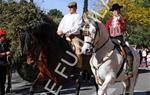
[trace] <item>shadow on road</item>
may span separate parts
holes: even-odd
[[[134,95],[150,95],[150,91],[146,91],[148,92],[135,92]]]
[[[150,70],[144,69],[139,69],[139,74],[144,73],[149,73],[150,71]],[[150,95],[150,94],[149,93],[149,95]]]

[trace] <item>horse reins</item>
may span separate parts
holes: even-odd
[[[100,47],[95,50],[95,53],[105,46],[109,40],[109,36],[108,39],[104,42],[106,43],[103,43]]]

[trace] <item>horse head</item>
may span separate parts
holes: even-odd
[[[103,46],[103,42],[105,42],[105,40],[109,38],[109,35],[103,23],[102,23],[96,19],[92,17],[83,16],[83,22],[82,29],[80,29],[84,32],[82,33],[84,36],[84,43],[82,49],[82,53],[85,54],[89,55],[90,54],[96,51],[97,47],[99,47]]]
[[[84,43],[82,49],[82,53],[84,54],[88,54],[86,55],[90,54],[89,55],[91,54],[93,50],[93,46],[95,41],[95,37],[97,32],[97,28],[96,23],[94,20],[91,20],[93,19],[85,16],[83,18],[83,22],[82,29],[83,33],[82,33],[84,37]]]
[[[27,63],[30,64],[35,62],[35,59],[36,61],[40,53],[41,49],[46,47],[47,46],[44,46],[48,44],[50,40],[49,41],[48,36],[50,32],[53,37],[52,33],[54,32],[52,32],[48,29],[52,27],[47,23],[45,22],[40,22],[33,24],[33,26],[32,27],[27,29],[25,32],[25,37],[24,41],[23,54],[25,54],[27,57]]]

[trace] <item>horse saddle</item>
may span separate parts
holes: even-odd
[[[115,46],[116,48],[124,59],[127,59],[127,54],[124,47],[119,44],[115,44]]]
[[[118,50],[121,55],[127,63],[126,68],[126,74],[130,77],[132,77],[133,76],[132,71],[132,64],[133,60],[130,59],[133,59],[128,57],[129,56],[131,57],[131,55],[128,55],[126,52],[126,50],[123,46],[119,44],[115,44],[116,49]],[[123,70],[124,62],[123,63],[120,70],[117,75],[118,76],[119,76],[121,71]]]

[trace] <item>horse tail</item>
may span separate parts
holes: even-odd
[[[137,80],[138,74],[138,70],[140,62],[140,56],[137,50],[133,48],[130,46],[130,48],[132,51],[134,59],[133,60],[133,77],[132,77],[128,80],[130,80],[130,86],[128,90],[130,91],[127,91],[131,93],[128,95],[133,95],[134,93],[134,88]]]

